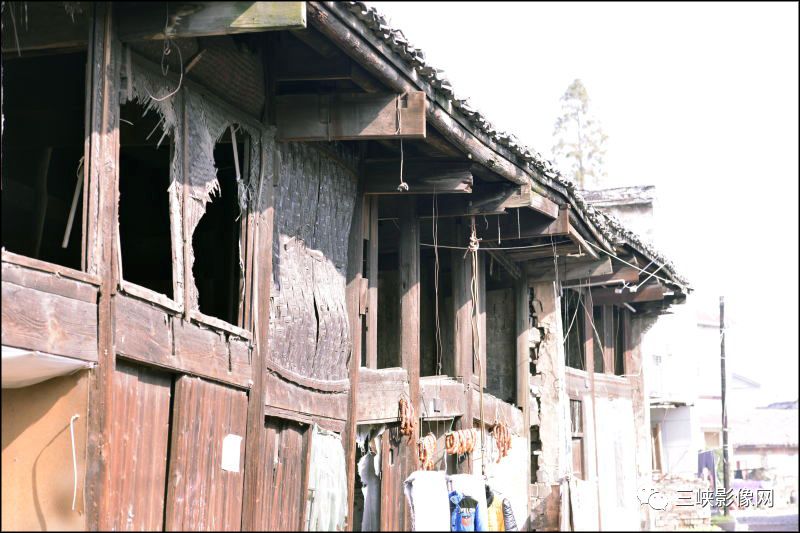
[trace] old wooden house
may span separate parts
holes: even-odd
[[[240,530],[411,529],[403,481],[420,468],[481,475],[510,501],[520,529],[639,527],[638,481],[650,476],[650,423],[637,339],[655,316],[684,299],[688,288],[667,260],[611,218],[592,208],[549,163],[494,127],[455,93],[437,69],[376,13],[360,2],[4,2],[2,10],[2,441],[2,529]],[[476,441],[458,451],[447,439],[459,430]]]

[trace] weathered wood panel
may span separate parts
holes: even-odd
[[[43,292],[57,295],[89,303],[96,304],[98,297],[98,291],[95,285],[54,274],[40,271],[35,269],[3,261],[2,266],[2,281]]]
[[[407,505],[403,490],[403,483],[405,479],[402,469],[402,455],[413,452],[416,456],[416,446],[410,445],[407,437],[399,438],[399,425],[391,425],[382,435],[381,468],[381,494],[380,531],[407,531],[411,529],[410,524],[406,524]]]
[[[170,401],[172,376],[141,366],[118,361],[112,378],[114,401],[112,410],[109,414],[111,425],[107,447],[109,485],[107,497],[109,514],[105,519],[112,530],[161,530],[163,526],[164,505],[167,471],[167,452],[169,436]]]
[[[116,316],[115,327],[115,338],[117,353],[142,361],[158,364],[173,360],[170,318],[168,314],[158,309],[154,306],[136,299],[117,294],[114,299]]]
[[[247,398],[245,392],[190,376],[182,376],[176,379],[167,499],[165,530],[240,530],[244,474],[244,438],[246,431]],[[238,462],[234,460],[230,470],[223,469],[223,441],[229,435],[240,436]]]
[[[515,406],[499,399],[490,394],[484,393],[484,421],[487,426],[493,426],[496,422],[503,421],[508,425],[510,431],[516,435],[523,436],[528,435],[529,427],[524,426],[523,414],[521,410]],[[471,389],[472,405],[476,422],[479,416],[479,411],[480,393],[475,389]]]
[[[308,426],[291,421],[267,416],[262,432],[264,430],[265,451],[260,460],[265,463],[265,475],[258,491],[262,494],[263,505],[257,510],[253,522],[254,530],[270,531],[285,530],[303,530],[302,518],[305,505],[305,466]]]
[[[2,283],[2,344],[15,347],[32,349],[53,354],[69,356],[97,362],[97,305],[55,294],[49,294],[4,281]]]
[[[356,178],[343,163],[331,155],[305,145],[291,143],[279,144],[280,158],[279,178],[275,193],[272,294],[270,312],[270,350],[273,363],[300,375],[323,380],[340,380],[347,377],[347,359],[349,355],[349,330],[345,294],[348,239],[356,193]],[[342,159],[350,157],[344,150],[340,150]]]
[[[320,426],[340,432],[343,428],[347,410],[348,391],[330,392],[323,392],[303,387],[285,380],[274,373],[266,372],[264,385],[265,393],[266,412],[271,415],[284,417],[308,423],[317,422]]]
[[[224,334],[203,328],[188,321],[173,318],[173,326],[175,361],[175,368],[190,372],[198,375],[236,384],[247,388],[251,379],[251,367],[242,365],[240,357],[236,365],[232,367],[227,342]]]
[[[487,350],[486,365],[486,391],[508,402],[516,402],[516,342],[514,298],[513,289],[487,290],[486,297],[487,322],[486,333]]]
[[[396,421],[398,417],[398,401],[403,395],[408,396],[409,392],[408,375],[405,369],[397,368],[373,370],[362,367],[359,371],[359,379],[358,396],[356,412],[356,418],[359,424]]]
[[[388,93],[339,93],[319,95],[282,95],[276,97],[276,112],[277,134],[279,140],[292,141],[356,140],[394,138],[424,138],[426,133],[425,122],[426,99],[423,92],[413,91],[403,95]]]
[[[463,384],[451,378],[430,376],[421,378],[420,383],[423,406],[423,416],[427,419],[451,419],[463,416],[465,412],[467,395]]]

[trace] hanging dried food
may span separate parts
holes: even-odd
[[[399,410],[398,415],[400,419],[400,433],[407,436],[412,436],[414,431],[415,423],[415,416],[413,407],[406,397],[402,397],[399,401]]]
[[[477,438],[477,430],[474,428],[453,431],[445,435],[445,445],[447,453],[452,455],[453,454],[461,455],[473,452]]]
[[[498,422],[493,429],[493,434],[499,453],[497,461],[498,463],[504,457],[508,455],[508,451],[511,447],[511,437],[507,425],[503,422]]]
[[[436,436],[432,433],[430,433],[418,442],[418,452],[421,468],[424,470],[434,470],[434,461],[436,449]]]

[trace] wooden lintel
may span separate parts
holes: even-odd
[[[472,193],[473,177],[469,169],[469,164],[457,161],[426,161],[420,160],[403,163],[403,180],[408,186],[408,190],[397,190],[400,183],[400,160],[395,161],[369,162],[364,165],[363,173],[365,182],[365,194],[427,194]]]
[[[124,42],[212,36],[269,31],[302,29],[306,27],[306,2],[230,2],[158,3],[121,3],[116,6],[118,13],[120,39]]]
[[[424,138],[426,101],[425,94],[419,90],[402,95],[389,93],[342,93],[319,95],[284,95],[276,97],[277,138],[282,141],[356,140],[379,139]]]
[[[665,287],[657,281],[638,288],[637,292],[632,292],[628,289],[623,289],[621,293],[617,294],[616,291],[620,288],[596,288],[592,289],[592,300],[594,305],[600,305],[647,302],[662,300],[664,297]]]
[[[564,281],[579,279],[593,281],[595,276],[611,274],[613,272],[611,259],[607,257],[599,260],[572,258],[562,255],[557,258],[558,271],[556,276],[554,261],[549,259],[534,261],[525,264],[525,269],[529,282],[533,283],[551,281],[557,279]]]
[[[504,252],[500,250],[488,250],[487,253],[496,261],[501,264],[512,277],[516,280],[522,278],[522,272],[518,265]]]

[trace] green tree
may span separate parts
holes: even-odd
[[[561,114],[556,121],[553,135],[555,143],[552,150],[556,166],[581,189],[585,189],[600,186],[606,175],[604,167],[605,161],[607,136],[598,120],[589,113],[589,94],[580,79],[576,79],[569,86],[561,99]]]

